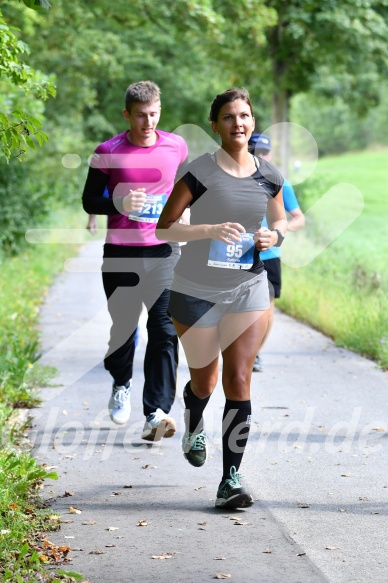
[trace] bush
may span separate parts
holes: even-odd
[[[24,243],[24,237],[27,229],[38,224],[48,213],[49,209],[50,197],[47,191],[36,179],[27,163],[20,164],[17,160],[11,160],[8,165],[4,159],[0,159],[0,206],[1,210],[0,219],[0,249],[7,254],[14,254],[20,250]]]

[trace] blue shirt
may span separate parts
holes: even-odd
[[[293,188],[290,182],[285,178],[283,185],[283,199],[285,210],[289,212],[299,208],[299,205]],[[273,246],[269,249],[260,253],[260,259],[263,261],[270,259],[277,258],[281,256],[281,248]],[[265,216],[262,222],[262,227],[269,227]]]

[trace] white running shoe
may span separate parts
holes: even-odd
[[[129,419],[131,411],[130,393],[131,389],[131,381],[129,381],[129,386],[117,386],[114,382],[112,389],[112,393],[109,402],[108,407],[110,415],[111,420],[115,423],[121,425],[126,423]]]
[[[141,437],[146,440],[151,441],[158,441],[162,439],[162,437],[172,437],[176,431],[176,423],[174,419],[166,414],[159,407],[157,410],[146,417],[146,420]]]

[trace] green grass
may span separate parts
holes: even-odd
[[[319,213],[307,213],[309,219],[305,230],[287,235],[289,249],[285,248],[283,268],[283,284],[282,297],[277,304],[281,309],[321,330],[334,339],[336,343],[373,359],[384,368],[388,368],[388,231],[387,227],[388,205],[388,150],[382,150],[349,154],[321,160],[313,176],[296,189],[302,207],[305,212],[330,188],[341,183],[351,184],[361,193],[364,200],[361,214],[314,259],[307,261],[309,252],[323,243],[335,225],[346,219],[352,204],[352,196],[345,201],[341,187],[326,207],[322,204]],[[298,258],[306,258],[306,265],[298,265]]]
[[[63,268],[63,260],[77,252],[78,247],[73,244],[56,244],[26,245],[22,253],[15,257],[2,257],[0,261],[2,276],[0,283],[0,318],[2,322],[2,335],[0,341],[0,447],[0,545],[0,580],[12,583],[44,583],[59,581],[69,583],[83,578],[79,574],[62,573],[57,569],[50,573],[44,569],[43,563],[50,562],[53,555],[59,551],[49,546],[45,549],[41,544],[45,537],[42,533],[58,528],[58,517],[50,517],[49,513],[39,508],[38,486],[43,479],[55,478],[55,474],[49,474],[27,454],[21,452],[18,440],[23,428],[10,421],[10,417],[15,408],[26,408],[40,401],[35,388],[47,385],[55,371],[47,367],[40,367],[37,362],[39,358],[39,334],[37,326],[39,318],[39,308],[53,279]],[[46,227],[71,227],[84,229],[87,216],[81,211],[55,211]],[[91,237],[85,231],[85,240]]]

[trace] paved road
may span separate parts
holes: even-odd
[[[220,429],[223,404],[222,389],[218,387],[207,409],[205,419],[210,440],[210,458],[204,468],[192,468],[179,452],[183,427],[182,389],[189,376],[183,354],[180,362],[177,398],[172,411],[179,425],[176,436],[157,445],[144,444],[139,436],[144,422],[141,409],[142,365],[146,335],[143,327],[135,363],[132,416],[127,426],[118,428],[108,419],[106,407],[110,391],[110,379],[100,362],[107,343],[110,321],[106,311],[99,271],[102,243],[96,241],[84,247],[79,257],[70,260],[50,292],[41,313],[42,338],[45,352],[43,363],[58,367],[57,386],[42,389],[43,407],[36,410],[32,438],[39,461],[58,468],[59,482],[46,482],[44,497],[52,499],[52,508],[62,516],[61,530],[48,536],[52,543],[71,545],[72,562],[67,568],[81,572],[90,583],[206,583],[221,573],[237,583],[359,583],[388,581],[388,545],[387,528],[388,475],[387,471],[388,375],[378,369],[374,363],[335,346],[328,338],[278,312],[273,332],[263,354],[265,371],[252,375],[253,425],[242,469],[257,501],[251,509],[229,512],[214,510],[214,500],[222,463]],[[70,506],[83,511],[79,514],[68,513]]]

